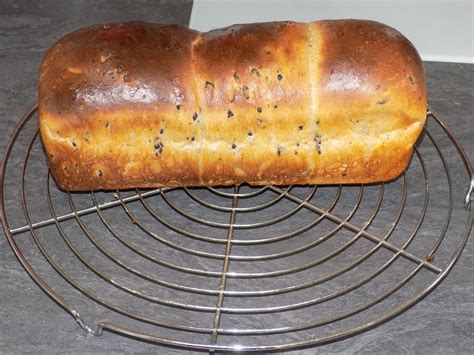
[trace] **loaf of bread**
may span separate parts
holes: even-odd
[[[419,55],[410,42],[397,31],[380,23],[362,20],[332,20],[309,23],[279,22],[238,25],[203,33],[180,26],[139,23],[110,24],[83,28],[65,36],[48,51],[41,65],[39,88],[39,127],[52,175],[60,188],[71,191],[146,187],[251,184],[343,184],[380,182],[396,178],[404,171],[410,159],[414,144],[423,128],[426,110],[426,91],[423,67]]]

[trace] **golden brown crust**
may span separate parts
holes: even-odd
[[[203,118],[206,122],[204,135],[207,142],[217,142],[217,148],[203,153],[203,181],[210,181],[214,184],[222,184],[232,180],[237,183],[260,180],[279,181],[287,177],[303,177],[309,173],[304,150],[296,146],[298,136],[303,141],[307,141],[307,130],[299,130],[310,118],[310,91],[301,88],[309,88],[310,84],[307,71],[309,38],[307,25],[287,22],[261,24],[237,25],[204,34],[194,47],[194,73],[196,92]]]
[[[56,43],[47,54],[41,66],[39,94],[40,100],[40,130],[52,173],[59,186],[66,190],[108,189],[142,187],[249,184],[300,184],[371,183],[395,178],[404,170],[424,123],[426,104],[426,93],[423,69],[419,56],[408,40],[389,27],[372,21],[339,20],[310,23],[279,22],[233,26],[202,34],[180,26],[131,23],[89,27],[73,32]]]

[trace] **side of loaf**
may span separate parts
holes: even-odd
[[[203,33],[179,26],[132,22],[83,28],[62,38],[46,54],[40,69],[39,96],[39,127],[52,175],[61,189],[72,191],[146,187],[251,184],[341,184],[381,182],[395,178],[403,172],[409,162],[414,144],[423,128],[426,110],[426,87],[421,59],[411,43],[397,31],[380,23],[362,20],[332,20],[309,23],[279,22],[238,25]]]

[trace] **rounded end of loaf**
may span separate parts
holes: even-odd
[[[319,66],[320,84],[319,106],[322,115],[328,111],[332,113],[338,112],[342,107],[348,115],[364,111],[392,113],[400,113],[414,120],[424,119],[427,107],[426,86],[423,64],[417,51],[411,42],[398,31],[384,24],[375,21],[363,20],[327,20],[315,22],[320,34],[321,41]]]

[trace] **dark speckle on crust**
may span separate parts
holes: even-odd
[[[196,121],[198,117],[198,116],[197,112],[195,112],[192,117],[193,121]]]
[[[214,84],[208,81],[205,82],[205,87],[206,91],[210,92],[211,93],[212,93],[215,87]]]
[[[321,154],[321,147],[322,137],[318,134],[317,133],[314,139],[314,140],[318,154]]]
[[[257,111],[258,113],[262,113],[262,108],[261,107],[257,107]]]
[[[236,147],[237,147],[235,143],[232,143],[231,147],[232,149],[236,149]]]
[[[260,77],[260,71],[259,73],[258,69],[254,68],[251,70],[252,71],[250,72],[258,77]]]
[[[227,115],[228,118],[230,118],[234,116],[233,112],[230,110],[228,110]]]
[[[250,98],[249,94],[249,90],[248,86],[244,85],[242,88],[242,93],[244,97],[244,98],[248,100]]]
[[[155,155],[161,155],[163,152],[164,145],[163,144],[160,137],[156,137],[155,140],[153,147],[155,152]]]

